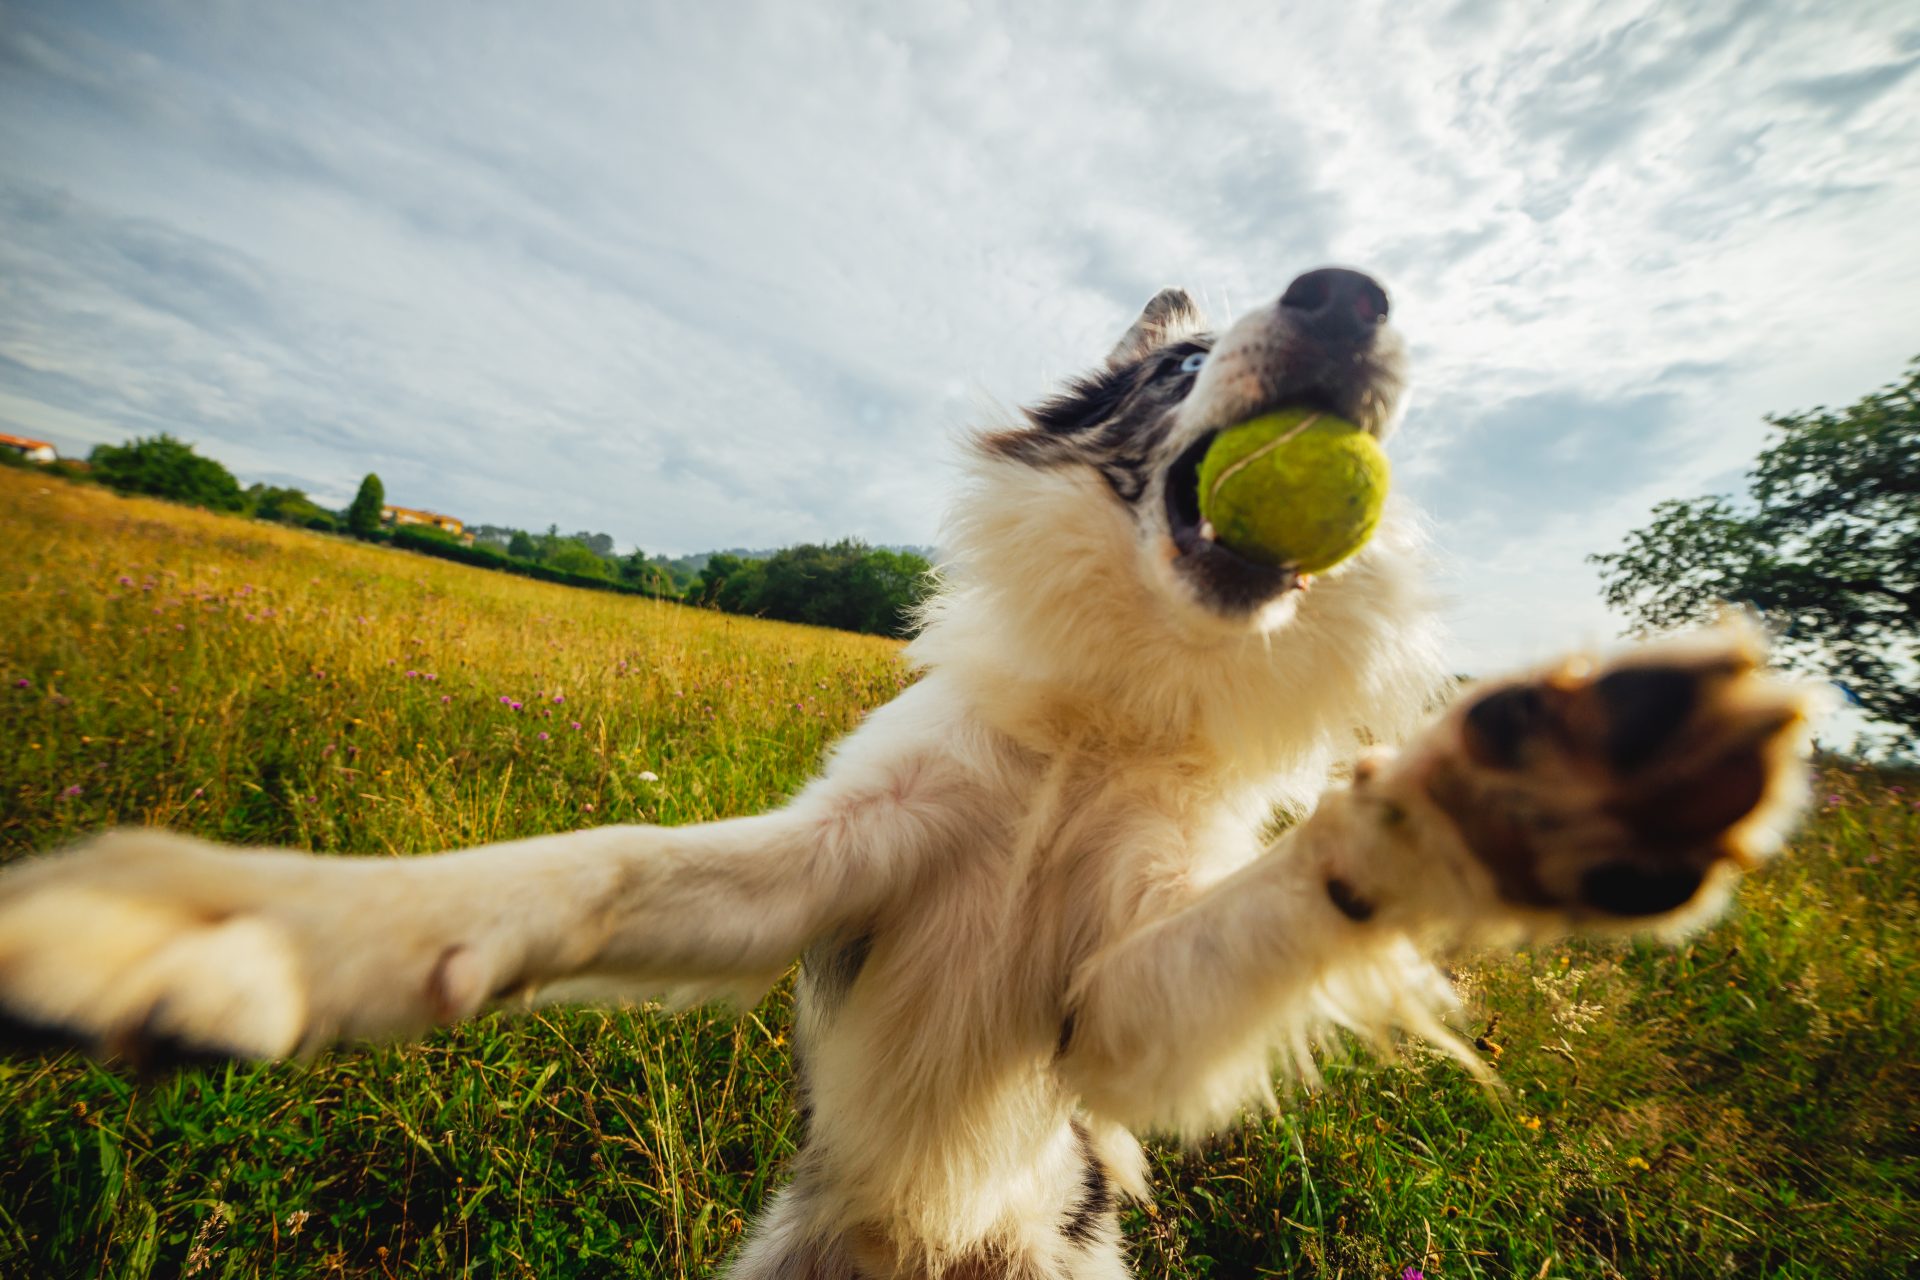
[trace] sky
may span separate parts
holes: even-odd
[[[1385,282],[1413,356],[1413,407],[1390,447],[1398,489],[1430,515],[1463,670],[1481,671],[1616,636],[1587,554],[1614,549],[1662,498],[1738,490],[1772,413],[1847,403],[1896,377],[1920,348],[1920,18],[1908,3],[1127,3],[250,5],[0,2],[0,430],[53,440],[65,453],[163,430],[192,441],[247,481],[294,484],[338,505],[374,470],[392,501],[490,523],[609,531],[621,546],[673,553],[859,536],[875,543],[935,544],[964,430],[1032,402],[1100,357],[1157,287],[1183,284],[1223,323],[1318,264],[1357,265]]]

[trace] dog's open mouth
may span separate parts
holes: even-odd
[[[1308,578],[1290,567],[1269,565],[1241,555],[1216,540],[1200,512],[1199,464],[1219,432],[1211,430],[1196,440],[1170,465],[1165,482],[1165,502],[1169,532],[1176,550],[1174,569],[1193,582],[1205,601],[1222,612],[1232,614],[1247,613],[1291,590],[1305,588]]]

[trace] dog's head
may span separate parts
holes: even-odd
[[[1403,352],[1381,286],[1357,272],[1325,268],[1299,277],[1280,298],[1215,335],[1185,292],[1170,289],[1154,297],[1102,363],[1011,425],[976,437],[972,479],[946,531],[944,587],[928,605],[914,655],[926,665],[975,670],[981,689],[1038,691],[1100,709],[1131,726],[1184,727],[1268,761],[1303,742],[1325,742],[1360,725],[1390,737],[1445,674],[1419,534],[1393,505],[1367,548],[1317,580],[1248,560],[1209,539],[1198,510],[1198,461],[1217,432],[1273,409],[1297,406],[1324,409],[1384,438],[1397,422],[1403,387]]]
[[[1289,618],[1310,580],[1294,571],[1249,560],[1213,540],[1199,513],[1199,462],[1218,431],[1272,410],[1299,407],[1329,411],[1384,439],[1397,423],[1404,384],[1404,345],[1388,321],[1389,299],[1375,280],[1355,271],[1326,267],[1298,277],[1276,302],[1246,315],[1216,338],[1186,292],[1171,288],[1156,295],[1099,366],[1027,413],[1024,426],[983,437],[987,452],[1030,467],[1094,474],[1133,527],[1141,571],[1190,624],[1211,630],[1268,630]]]

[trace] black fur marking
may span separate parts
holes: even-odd
[[[1688,867],[1647,870],[1626,862],[1614,862],[1592,868],[1582,876],[1581,897],[1586,904],[1615,915],[1634,917],[1658,915],[1675,909],[1692,899],[1705,877],[1701,871]]]
[[[1376,907],[1343,879],[1330,876],[1326,883],[1326,891],[1333,905],[1347,918],[1357,923],[1367,922],[1375,913]]]
[[[1693,674],[1669,668],[1641,667],[1611,672],[1595,682],[1594,689],[1608,710],[1610,722],[1605,747],[1609,765],[1624,773],[1646,763],[1691,715],[1700,697],[1700,682]]]
[[[1056,1057],[1063,1056],[1070,1050],[1076,1027],[1076,1013],[1070,1009],[1063,1017],[1056,1046]]]
[[[1073,1130],[1083,1162],[1083,1172],[1079,1198],[1062,1225],[1062,1234],[1071,1243],[1083,1247],[1093,1243],[1101,1225],[1115,1213],[1117,1202],[1113,1186],[1104,1167],[1093,1149],[1089,1133],[1075,1120]]]
[[[1470,736],[1470,746],[1480,763],[1509,770],[1520,766],[1525,745],[1544,725],[1548,712],[1540,693],[1531,686],[1522,685],[1497,691],[1478,700],[1469,710],[1466,718]]]
[[[25,1057],[53,1055],[68,1050],[89,1047],[88,1041],[59,1026],[21,1017],[0,1009],[0,1055]]]
[[[814,996],[823,1010],[831,1010],[843,1001],[865,965],[873,944],[871,932],[862,932],[851,937],[837,939],[818,945],[807,952],[803,962]]]
[[[1194,375],[1180,368],[1187,356],[1210,349],[1206,341],[1184,341],[1150,352],[1142,358],[1077,377],[1059,394],[1026,411],[1034,430],[999,433],[988,438],[988,447],[1004,456],[1039,466],[1082,464],[1095,467],[1123,502],[1137,503],[1150,485],[1154,452],[1166,429],[1169,412],[1183,400],[1193,385]]]
[[[1027,417],[1042,431],[1057,434],[1073,434],[1086,431],[1107,422],[1135,390],[1138,365],[1129,365],[1116,369],[1103,369],[1075,379],[1059,394],[1026,411]]]

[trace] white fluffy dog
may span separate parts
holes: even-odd
[[[1357,272],[1323,268],[1215,338],[1180,291],[1160,293],[1099,367],[1015,425],[979,438],[947,542],[953,560],[909,655],[924,677],[839,746],[821,777],[779,812],[688,828],[604,827],[431,857],[374,860],[220,849],[155,831],[126,831],[0,876],[0,1001],[14,1029],[132,1057],[162,1049],[259,1057],[305,1053],[346,1038],[408,1036],[510,999],[753,997],[803,955],[795,1040],[806,1135],[791,1174],[732,1266],[736,1280],[1125,1277],[1115,1201],[1147,1194],[1135,1130],[1205,1131],[1269,1094],[1276,1059],[1310,1071],[1309,1045],[1329,1021],[1372,1035],[1405,1030],[1454,1044],[1438,1020],[1451,992],[1425,954],[1442,945],[1579,928],[1674,930],[1715,911],[1737,866],[1774,850],[1802,802],[1804,696],[1761,675],[1754,638],[1729,630],[1597,665],[1583,658],[1475,690],[1441,713],[1450,686],[1415,530],[1395,511],[1361,555],[1314,580],[1252,563],[1215,543],[1197,511],[1196,461],[1215,431],[1281,405],[1320,407],[1385,437],[1397,418],[1404,360],[1379,285]],[[1277,841],[1263,835],[1277,808],[1300,819]]]

